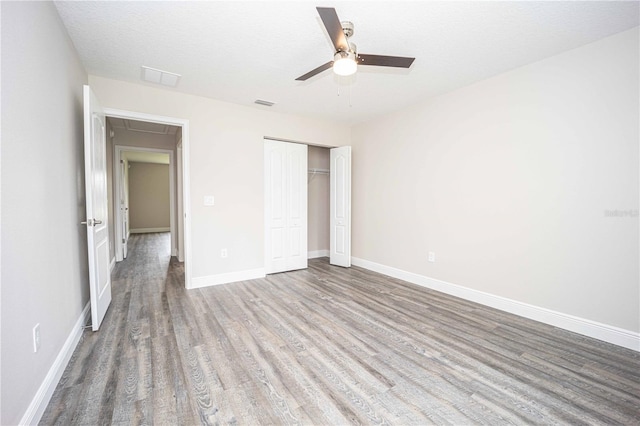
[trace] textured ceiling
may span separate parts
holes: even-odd
[[[599,1],[497,2],[358,1],[354,2],[273,1],[193,2],[171,1],[122,2],[118,1],[69,2],[57,1],[56,6],[88,72],[94,75],[151,85],[140,80],[142,65],[181,74],[180,82],[175,90],[258,108],[354,123],[368,120],[431,96],[437,95],[500,73],[580,46],[639,25],[639,3]],[[332,46],[314,6],[335,7],[340,19],[354,22],[356,32],[351,39],[362,53],[417,57],[410,70],[360,66],[355,77],[338,77],[327,71],[305,82],[296,82],[295,78],[332,59]],[[252,104],[258,98],[277,103],[271,108]]]

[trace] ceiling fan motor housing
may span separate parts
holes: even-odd
[[[346,37],[348,38],[352,36],[354,32],[354,25],[352,22],[348,21],[342,21],[341,23],[342,29]]]

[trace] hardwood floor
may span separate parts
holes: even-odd
[[[85,332],[42,418],[41,424],[242,424],[314,424],[323,425],[362,424],[640,424],[640,353],[524,319],[355,267],[348,269],[330,266],[325,259],[311,260],[307,270],[271,275],[266,278],[189,291],[185,290],[182,265],[169,258],[169,234],[141,234],[131,237],[129,258],[116,266],[113,275],[113,301],[99,333]]]

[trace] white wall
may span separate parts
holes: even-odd
[[[349,145],[350,131],[348,127],[330,122],[277,113],[271,110],[236,105],[196,96],[89,75],[90,84],[105,107],[188,119],[190,128],[191,230],[192,277],[209,277],[227,273],[253,270],[264,267],[263,140],[265,136],[320,145],[334,146]],[[205,195],[214,195],[215,207],[205,207],[202,200]],[[227,247],[229,257],[221,260],[219,251]]]
[[[353,156],[353,253],[355,257],[477,290],[635,332],[640,331],[638,191],[639,187],[639,50],[638,28],[503,74],[444,95],[396,113],[355,127],[352,134]],[[607,217],[607,210],[635,211],[635,217]],[[427,263],[427,251],[436,252],[436,263]]]
[[[87,76],[51,2],[1,2],[2,70],[2,183],[1,242],[2,246],[1,353],[1,425],[17,424],[25,413],[89,300],[86,242],[86,228],[79,223],[85,219],[82,95],[82,85],[87,82]],[[41,327],[41,348],[37,354],[32,351],[32,329],[37,322]]]

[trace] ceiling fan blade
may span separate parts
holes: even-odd
[[[303,75],[297,78],[296,77],[296,81],[304,81],[330,68],[333,66],[333,61],[330,61]]]
[[[390,67],[409,68],[415,59],[415,58],[406,57],[388,56],[380,55],[362,54],[358,54],[358,63],[361,65],[370,65]]]
[[[349,49],[347,39],[342,28],[342,25],[334,8],[316,7],[317,10],[330,37],[332,41],[336,51],[348,51]]]

